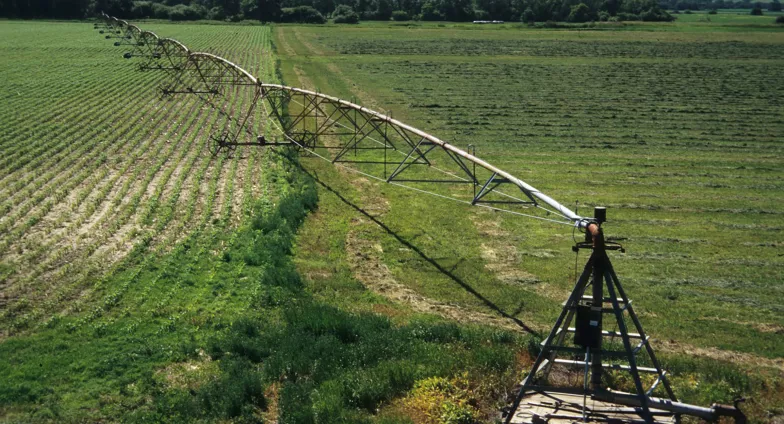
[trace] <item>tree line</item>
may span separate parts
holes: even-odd
[[[674,19],[665,9],[690,10],[729,8],[751,8],[755,6],[748,0],[141,0],[0,0],[0,17],[29,19],[34,18],[81,19],[94,16],[100,11],[127,19],[153,18],[179,21],[208,19],[224,21],[257,20],[264,22],[290,22],[323,23],[330,16],[337,22],[353,23],[362,20],[399,20],[452,21],[459,22],[482,20],[522,21],[527,23],[544,22],[633,21],[669,21]],[[781,7],[778,0],[774,0],[770,7]]]

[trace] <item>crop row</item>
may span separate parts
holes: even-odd
[[[83,323],[91,322],[122,301],[125,292],[139,279],[132,273],[120,287],[105,287],[106,277],[125,267],[140,269],[149,256],[143,252],[171,250],[197,232],[210,233],[212,226],[235,226],[251,212],[252,199],[260,193],[262,156],[259,151],[239,151],[232,158],[213,158],[207,151],[207,137],[222,125],[220,115],[193,95],[160,101],[154,91],[161,75],[137,72],[134,66],[120,59],[117,49],[99,39],[93,39],[104,65],[89,72],[95,88],[79,98],[67,90],[55,90],[47,100],[52,107],[41,108],[33,94],[20,110],[38,112],[38,124],[30,119],[3,120],[9,130],[0,141],[10,153],[0,165],[0,190],[10,195],[1,208],[4,236],[0,241],[5,273],[1,288],[11,301],[0,317],[4,331],[18,332],[40,321],[50,325],[64,314],[92,311],[83,317]],[[233,35],[223,35],[226,56],[238,62],[270,63],[269,55],[249,48],[231,48],[232,43],[241,46],[246,43]],[[225,108],[247,108],[247,97],[223,99]],[[269,43],[265,29],[254,29],[253,40]],[[39,136],[49,132],[60,134],[55,139]],[[215,37],[201,36],[201,42],[215,41]],[[96,36],[88,30],[84,37]]]

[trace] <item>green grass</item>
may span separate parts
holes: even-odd
[[[319,161],[253,149],[232,157],[208,155],[205,140],[220,119],[195,99],[158,100],[155,90],[161,76],[140,72],[88,24],[0,21],[2,71],[6,89],[0,109],[0,227],[0,285],[4,304],[0,312],[0,422],[152,421],[157,422],[412,422],[428,382],[466,378],[465,394],[482,419],[493,416],[534,352],[538,336],[480,323],[463,325],[427,312],[415,301],[394,301],[364,286],[362,263],[374,264],[427,302],[450,305],[466,316],[512,316],[539,333],[550,325],[573,281],[572,229],[456,206],[389,186],[362,181]],[[738,355],[761,366],[659,349],[680,397],[691,403],[729,402],[738,394],[754,397],[748,410],[757,422],[777,417],[784,402],[780,370],[766,366],[782,357],[780,222],[782,100],[784,88],[777,76],[784,54],[782,33],[771,25],[630,25],[601,27],[607,31],[531,30],[519,24],[481,28],[467,24],[363,24],[357,27],[323,26],[186,25],[147,21],[140,26],[234,61],[266,81],[315,86],[328,93],[363,101],[458,145],[477,144],[479,154],[569,205],[579,199],[581,213],[595,203],[611,206],[607,234],[622,238],[629,252],[612,258],[645,326],[657,339],[701,353]],[[506,278],[521,270],[534,279]],[[357,248],[366,246],[366,259],[357,261]],[[622,389],[630,382],[611,376]],[[512,249],[510,257],[490,255]]]

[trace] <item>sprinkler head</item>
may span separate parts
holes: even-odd
[[[606,222],[606,207],[595,207],[594,210],[594,217],[596,221],[600,224]]]

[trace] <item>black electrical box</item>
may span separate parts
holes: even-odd
[[[593,310],[591,302],[582,302],[577,305],[576,314],[575,332],[574,343],[585,348],[599,348],[601,345],[601,339],[602,317],[601,307],[595,308],[599,310]]]

